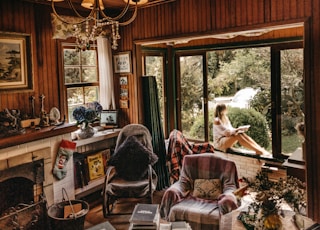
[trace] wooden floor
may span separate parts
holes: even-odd
[[[109,221],[113,227],[117,230],[128,230],[129,226],[129,220],[134,207],[137,201],[132,199],[119,201],[120,202],[115,207],[113,213],[122,213],[120,214],[111,215],[106,218],[103,217],[102,204],[102,200],[99,193],[86,199],[90,206],[89,212],[86,216],[85,221],[84,228],[87,229],[94,226],[104,222]],[[164,191],[155,191],[154,194],[153,203],[160,204],[162,197]],[[127,213],[129,214],[122,214]]]

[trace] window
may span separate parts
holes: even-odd
[[[268,139],[267,144],[261,140],[261,145],[273,153],[273,157],[282,158],[286,155],[290,155],[300,147],[302,140],[298,137],[295,127],[297,123],[304,121],[303,108],[304,104],[303,77],[303,53],[302,44],[298,42],[293,42],[278,47],[274,45],[264,47],[228,49],[200,51],[176,51],[177,78],[176,87],[177,108],[176,117],[178,128],[190,139],[205,141],[212,141],[212,121],[215,105],[219,103],[224,103],[228,106],[243,109],[253,108],[266,118],[268,126],[268,131],[264,138]]]
[[[183,130],[185,136],[190,139],[197,139],[204,140],[205,136],[203,125],[205,122],[204,115],[205,117],[204,104],[205,96],[204,78],[203,80],[204,72],[204,64],[205,57],[201,55],[190,55],[186,56],[178,56],[179,69],[178,82],[179,101],[178,106],[179,122],[180,130]]]
[[[254,139],[261,145],[273,153],[274,157],[283,158],[283,155],[290,155],[301,146],[302,139],[298,137],[295,127],[297,123],[304,121],[303,110],[304,99],[303,82],[303,50],[298,42],[277,48],[275,46],[206,51],[205,55],[201,50],[198,54],[178,53],[177,56],[177,103],[178,127],[188,138],[203,141],[212,141],[212,121],[214,108],[217,103],[224,103],[230,107],[242,109],[252,108],[260,113],[266,118],[268,129],[263,137],[254,136]],[[295,49],[288,49],[294,45]]]
[[[94,46],[91,50],[78,50],[75,46],[69,45],[63,45],[62,53],[63,59],[63,79],[64,85],[66,92],[67,115],[69,123],[75,121],[72,116],[72,113],[75,108],[86,103],[99,100],[99,82],[97,60],[97,52]]]

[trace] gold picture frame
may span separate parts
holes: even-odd
[[[30,35],[28,34],[12,33],[0,32],[0,61],[1,65],[0,70],[0,92],[8,92],[24,90],[33,90],[33,83],[31,53],[31,42]]]

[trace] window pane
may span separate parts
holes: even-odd
[[[76,88],[71,88],[67,89],[67,93],[68,105],[67,103],[68,111],[68,119],[69,123],[75,122],[75,121],[72,116],[72,111],[77,107],[84,104],[83,89],[82,87],[78,87]]]
[[[199,56],[186,56],[180,57],[180,85],[181,93],[180,91],[181,109],[181,128],[185,136],[192,139],[204,139],[204,129],[202,124],[204,124],[203,96],[203,56],[197,55]]]
[[[98,80],[97,75],[97,71],[96,67],[83,67],[82,70],[82,82],[97,82]]]
[[[282,50],[280,54],[281,56],[281,102],[282,100],[281,108],[281,117],[282,153],[286,155],[290,155],[300,147],[301,147],[303,139],[299,137],[295,128],[297,124],[304,121],[303,106],[304,106],[303,75],[303,49],[292,49],[288,50]]]
[[[96,54],[96,50],[84,50],[86,51],[81,51],[81,62],[82,66],[96,66],[97,60]]]
[[[80,65],[80,52],[79,52],[75,49],[64,49],[64,66],[71,65]]]
[[[83,89],[82,87],[77,87],[75,88],[71,88],[67,89],[68,106],[71,106],[75,105],[84,104]]]
[[[99,101],[99,87],[97,86],[92,86],[88,87],[84,87],[84,91],[85,103],[96,101]]]
[[[270,151],[271,147],[270,130],[271,132],[271,96],[270,92],[271,86],[270,55],[270,47],[263,47],[261,48],[250,48],[222,50],[208,52],[208,75],[209,113],[210,129],[212,126],[215,105],[223,103],[229,107],[229,117],[232,124],[235,127],[252,123],[251,127],[247,132],[259,145]],[[213,134],[211,130],[210,135],[210,140],[213,140]],[[255,121],[262,125],[254,125]],[[241,147],[236,145],[235,147]]]
[[[64,74],[65,84],[78,83],[82,82],[81,81],[80,76],[80,67],[65,67],[64,70]]]

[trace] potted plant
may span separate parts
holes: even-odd
[[[72,112],[73,118],[78,122],[76,123],[80,126],[80,130],[77,134],[78,138],[82,139],[89,138],[93,136],[95,132],[92,126],[91,125],[92,123],[99,120],[100,118],[100,114],[102,110],[102,106],[97,101],[88,103],[84,106],[80,106],[74,109],[73,114]]]
[[[305,185],[298,179],[289,175],[287,178],[281,178],[277,181],[271,181],[268,177],[268,173],[261,171],[256,176],[254,180],[243,178],[243,181],[247,183],[249,191],[254,192],[255,195],[252,202],[249,206],[248,211],[240,213],[238,219],[243,222],[247,229],[262,229],[267,230],[280,229],[282,228],[281,217],[283,214],[281,207],[286,204],[290,206],[293,211],[299,216],[306,206],[305,191]]]

